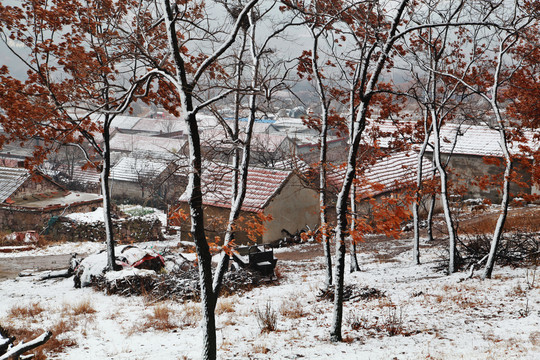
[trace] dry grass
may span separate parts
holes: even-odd
[[[505,232],[511,232],[515,231],[526,232],[540,232],[540,209],[536,208],[518,208],[516,209],[510,209],[509,214],[506,220],[504,228]],[[486,214],[478,216],[471,220],[465,221],[460,221],[459,228],[461,233],[468,234],[487,234],[492,233],[494,229],[499,216],[498,212],[490,214]]]
[[[357,331],[363,330],[372,335],[379,335],[396,336],[398,335],[409,336],[419,331],[411,332],[405,329],[404,322],[403,309],[396,306],[391,306],[382,310],[381,316],[375,316],[371,319],[362,314],[352,313],[348,316],[347,321],[350,325],[351,329]]]
[[[226,340],[223,340],[220,346],[221,351],[222,350],[226,350],[230,348],[233,344],[230,340],[224,339]]]
[[[62,236],[60,237],[55,237],[47,235],[40,235],[37,242],[37,246],[40,247],[46,247],[48,246],[67,242],[66,238]]]
[[[220,298],[218,301],[215,312],[216,312],[216,315],[220,315],[224,313],[230,313],[235,312],[234,304],[233,304],[232,300],[228,299]]]
[[[73,316],[84,315],[91,315],[96,313],[97,312],[89,299],[86,299],[76,304],[64,304],[62,310],[63,314],[68,314]]]
[[[146,316],[147,320],[144,325],[147,329],[151,327],[159,331],[165,331],[178,328],[177,323],[173,321],[174,313],[167,305],[163,304],[155,305],[151,313]]]
[[[260,354],[267,354],[271,351],[270,350],[266,345],[262,344],[257,344],[253,346],[253,353]]]
[[[529,336],[529,341],[530,341],[532,345],[536,346],[540,346],[540,331],[533,331],[535,332],[531,332],[531,333]]]
[[[26,319],[30,319],[35,322],[38,319],[34,319],[45,310],[39,303],[36,302],[25,306],[15,306],[11,308],[8,312],[8,318],[16,318],[20,319],[22,318]]]
[[[184,304],[182,314],[182,324],[185,326],[195,326],[198,324],[202,317],[200,306],[198,303],[192,302],[188,302]]]
[[[304,317],[306,315],[303,309],[303,307],[301,303],[297,300],[289,299],[290,300],[283,301],[280,310],[280,314],[285,317],[288,318],[292,319],[296,319]]]

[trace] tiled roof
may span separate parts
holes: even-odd
[[[261,212],[288,179],[292,172],[283,170],[258,168],[253,167],[249,169],[247,184],[246,194],[242,208],[243,211],[256,212]],[[203,201],[204,205],[208,205],[227,208],[231,207],[231,189],[232,169],[223,165],[210,164],[203,172],[202,180],[203,194]],[[178,199],[181,201],[188,201],[188,196],[187,191]]]
[[[415,123],[410,121],[404,121],[378,120],[368,119],[368,122],[362,136],[362,142],[370,144],[375,140],[381,148],[387,148],[391,147],[392,143],[399,139],[408,143],[411,143],[413,137],[405,131],[409,129],[414,129]]]
[[[441,130],[441,153],[449,153],[453,151],[454,154],[485,156],[492,156],[503,157],[499,132],[486,126],[470,125],[446,124]],[[526,145],[532,145],[533,132],[525,130],[523,135],[527,140]],[[519,152],[519,148],[517,144],[510,144],[509,147],[510,152]]]
[[[60,173],[68,174],[72,171],[73,173],[71,179],[72,180],[82,183],[100,183],[100,173],[94,168],[90,167],[84,171],[80,165],[74,165],[72,170],[67,167],[69,165],[63,164],[53,169],[51,164],[45,162],[40,169],[47,175],[53,177]]]
[[[393,154],[380,160],[366,170],[360,179],[362,185],[357,188],[357,196],[367,197],[376,195],[401,188],[416,180],[417,167],[417,153],[410,151],[405,151]],[[345,174],[346,168],[338,168],[327,176],[330,183],[339,188],[341,187]],[[432,162],[424,156],[423,161],[423,179],[426,180],[432,176],[433,169]],[[382,185],[382,189],[379,189],[380,185]]]
[[[163,161],[153,160],[153,159],[129,157],[122,157],[119,161],[112,169],[110,178],[117,181],[136,182],[140,181],[142,179],[149,180],[154,178],[161,174],[167,167],[167,163]]]
[[[135,131],[157,133],[168,133],[185,130],[185,124],[183,120],[152,119],[153,118],[143,118],[134,125],[131,130]]]
[[[121,115],[117,115],[113,120],[111,124],[111,129],[116,128],[127,130],[131,130],[141,119],[140,117],[136,117]],[[103,123],[103,115],[99,114],[92,114],[90,116],[94,122],[98,122]]]
[[[110,141],[111,150],[129,152],[138,150],[164,152],[180,151],[185,144],[185,140],[149,136],[129,134],[117,133]]]
[[[3,203],[8,198],[30,177],[30,173],[27,169],[15,168],[0,167],[0,203]]]
[[[14,168],[19,167],[20,160],[16,159],[1,157],[0,158],[0,166]]]

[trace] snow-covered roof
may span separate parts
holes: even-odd
[[[476,125],[469,125],[447,124],[441,128],[441,153],[450,153],[466,155],[490,156],[503,157],[500,136],[499,132],[486,126]],[[526,140],[525,145],[532,145],[534,135],[532,131],[525,130],[523,134]],[[519,148],[517,142],[509,145],[510,152],[519,152]]]
[[[145,158],[127,157],[122,157],[112,169],[110,178],[117,181],[138,182],[143,179],[148,180],[152,179],[160,175],[167,167],[167,162],[163,161]]]
[[[61,173],[68,174],[72,173],[71,180],[81,183],[100,183],[100,173],[95,168],[89,167],[88,169],[84,169],[79,165],[74,165],[71,170],[67,164],[61,164],[58,166],[53,167],[53,165],[49,163],[45,163],[39,168],[47,175],[53,177]]]
[[[94,203],[98,201],[102,200],[102,196],[98,194],[91,193],[75,192],[68,192],[60,196],[38,196],[42,194],[33,195],[31,199],[19,201],[15,205],[20,206],[27,208],[45,208],[49,206],[62,206],[69,205],[77,203],[83,203],[87,202]]]
[[[248,173],[246,194],[242,209],[243,211],[256,212],[261,212],[271,200],[278,192],[292,173],[291,171],[273,169],[259,168],[251,167]],[[220,207],[230,208],[231,204],[231,182],[233,173],[231,168],[224,165],[211,164],[203,170],[202,182],[203,194],[203,204]],[[178,199],[183,202],[188,202],[188,190]]]
[[[129,152],[139,150],[162,152],[169,152],[180,151],[185,144],[185,140],[141,135],[118,133],[114,135],[110,141],[111,151],[118,151]]]
[[[2,203],[12,195],[30,176],[28,169],[16,168],[0,167],[0,203]]]
[[[372,144],[375,140],[380,148],[390,148],[396,140],[401,140],[407,143],[411,143],[413,135],[409,133],[414,129],[416,124],[411,121],[403,121],[381,120],[367,119],[367,124],[362,136],[362,143]]]
[[[141,132],[160,133],[170,133],[185,130],[185,124],[183,120],[177,119],[163,119],[141,118],[130,130]]]
[[[378,161],[367,169],[359,178],[360,184],[357,188],[357,196],[367,197],[376,195],[402,188],[415,180],[417,175],[418,163],[417,153],[413,151],[404,151],[393,154]],[[340,187],[343,181],[346,169],[341,167],[331,172],[328,176],[329,182],[335,186]],[[432,176],[433,170],[432,162],[424,156],[422,164],[423,170],[423,179],[426,180]]]
[[[139,117],[128,116],[122,115],[117,115],[111,123],[111,129],[116,128],[124,130],[130,130],[142,119]],[[95,114],[90,116],[94,122],[98,122],[103,123],[103,115],[99,114]]]
[[[283,135],[270,134],[262,133],[253,133],[252,136],[252,146],[253,150],[258,151],[262,151],[275,152],[283,143],[287,138],[287,136]]]

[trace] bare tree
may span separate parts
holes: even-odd
[[[510,184],[512,180],[512,157],[509,150],[509,139],[507,125],[511,123],[503,114],[502,105],[504,98],[501,93],[503,88],[508,85],[511,78],[521,66],[523,60],[528,56],[526,48],[521,48],[522,53],[516,52],[510,57],[513,51],[521,45],[524,38],[531,29],[538,29],[538,20],[529,7],[516,1],[512,3],[502,1],[495,3],[484,3],[483,13],[486,20],[492,18],[492,22],[499,25],[490,35],[486,35],[486,29],[482,26],[474,28],[464,35],[471,43],[471,47],[478,50],[474,51],[465,68],[467,76],[457,76],[452,72],[436,69],[437,73],[459,83],[483,99],[489,106],[495,121],[492,127],[499,133],[499,143],[504,161],[504,170],[502,184],[502,195],[500,207],[500,214],[494,229],[489,254],[482,277],[482,279],[491,278],[507,214],[510,197]],[[494,8],[499,10],[494,12]]]
[[[234,43],[242,27],[258,0],[251,0],[243,6],[233,25],[221,39],[217,37],[215,29],[207,28],[208,18],[204,11],[204,5],[196,2],[188,2],[180,5],[167,0],[162,0],[156,8],[159,29],[165,31],[167,36],[167,46],[165,54],[167,62],[162,64],[156,57],[154,71],[161,76],[162,81],[171,86],[164,85],[163,91],[172,92],[172,101],[169,105],[173,108],[180,107],[181,117],[186,124],[189,149],[189,179],[187,191],[189,199],[191,226],[191,234],[195,243],[198,259],[203,315],[202,325],[204,337],[203,342],[203,359],[216,359],[215,308],[217,297],[213,288],[211,256],[204,229],[203,198],[201,186],[202,162],[201,146],[197,114],[202,109],[232,93],[235,90],[225,90],[213,96],[203,99],[204,95],[212,92],[197,88],[204,85],[204,75],[219,80],[221,70],[218,61]],[[193,39],[199,39],[199,35],[212,45],[220,43],[209,55],[201,54],[201,57],[191,56],[187,52],[186,41],[191,40],[190,37],[183,38],[181,34],[192,32]]]

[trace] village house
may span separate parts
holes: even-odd
[[[152,200],[152,204],[157,206],[174,202],[185,189],[187,181],[186,164],[181,160],[176,159],[174,155],[163,153],[157,153],[145,151],[136,151],[127,156],[123,156],[114,166],[111,171],[109,182],[113,198],[121,200],[128,200],[137,203],[146,203]]]
[[[271,220],[264,223],[265,231],[256,238],[258,243],[270,243],[283,237],[283,232],[296,233],[307,227],[313,228],[317,226],[319,215],[318,199],[316,191],[306,187],[296,172],[272,169],[251,167],[248,174],[246,196],[241,211],[242,221],[237,225],[241,230],[236,233],[236,244],[245,244],[248,240],[248,235],[245,230],[251,220],[257,220],[258,214],[271,217]],[[223,237],[231,206],[231,186],[232,170],[224,165],[209,164],[203,171],[202,182],[205,226],[208,238],[213,240],[216,236],[222,239]],[[188,197],[187,191],[179,198],[179,209],[185,214],[189,214]],[[182,238],[189,238],[189,217],[181,223]]]
[[[501,202],[501,187],[504,165],[499,132],[486,126],[459,124],[447,124],[441,128],[441,154],[444,162],[449,160],[450,179],[467,189],[464,198],[474,198],[487,199],[493,202]],[[538,181],[532,181],[530,168],[526,168],[518,161],[513,161],[513,169],[519,176],[519,184],[513,181],[510,186],[510,191],[513,196],[529,195],[533,194],[540,195],[538,187]],[[484,187],[479,185],[478,180],[485,176],[492,177],[500,183]],[[533,138],[534,134],[530,131],[525,130],[523,134],[525,141],[522,145],[533,146]],[[510,155],[519,155],[521,152],[518,141],[509,145]],[[427,149],[427,154],[431,159],[433,155],[432,150]],[[497,161],[485,161],[491,158]],[[538,144],[534,145],[538,149]]]
[[[150,151],[154,152],[177,153],[182,149],[186,142],[184,139],[172,138],[167,138],[156,136],[152,136],[141,134],[129,134],[118,132],[110,139],[110,146],[111,152],[119,156],[119,153],[125,155],[135,151]]]
[[[65,187],[69,190],[95,193],[100,195],[101,191],[100,181],[101,172],[93,166],[84,166],[88,164],[84,161],[75,163],[62,162],[64,163],[45,161],[39,168],[42,172],[53,179],[57,183]]]
[[[357,203],[357,212],[364,215],[370,213],[371,207],[368,200],[373,199],[379,202],[385,197],[393,197],[401,200],[399,204],[409,209],[413,204],[403,195],[407,190],[411,190],[415,188],[418,169],[418,152],[411,150],[392,153],[378,160],[367,168],[357,176],[357,180],[355,196]],[[333,203],[338,192],[341,188],[346,171],[346,167],[337,167],[328,173],[328,186],[331,191],[330,195],[331,205],[329,208],[331,217],[335,216],[335,209]],[[424,157],[422,164],[422,180],[426,181],[433,178],[433,164],[428,158]]]
[[[49,223],[52,218],[70,213],[91,211],[100,206],[103,197],[96,194],[76,192],[70,192],[39,171],[32,174],[27,169],[17,168],[0,167],[0,229],[11,231],[22,231],[31,230],[42,231]]]

